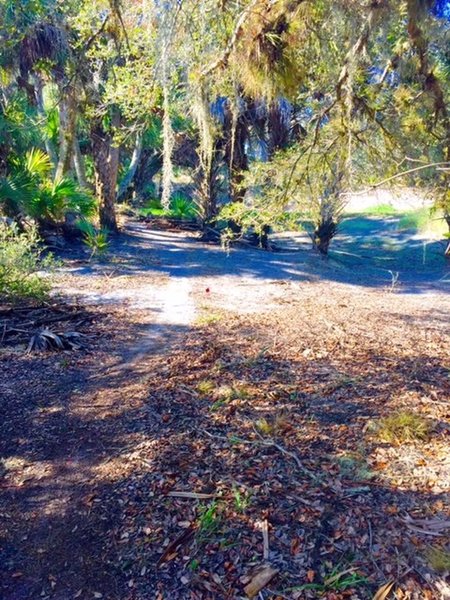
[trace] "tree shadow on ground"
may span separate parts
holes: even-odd
[[[54,368],[54,356],[17,358],[26,376],[22,383],[9,384],[3,399],[2,445],[5,482],[0,509],[3,516],[2,597],[6,600],[49,598],[56,600],[101,597],[119,600],[153,598],[176,600],[237,598],[243,596],[243,580],[263,559],[264,547],[259,521],[267,520],[269,528],[269,559],[280,574],[262,594],[263,598],[294,597],[296,586],[301,598],[340,593],[346,574],[328,583],[333,574],[359,572],[361,580],[352,586],[360,598],[370,598],[381,583],[394,578],[400,587],[427,590],[436,598],[441,580],[426,562],[426,550],[433,538],[407,528],[406,515],[443,518],[448,498],[439,485],[406,478],[400,484],[379,468],[373,477],[373,452],[383,444],[367,434],[367,424],[398,408],[395,398],[404,397],[410,409],[422,408],[423,397],[437,390],[448,398],[450,381],[442,356],[425,353],[407,356],[396,348],[367,350],[356,356],[345,352],[323,355],[314,346],[310,354],[261,346],[268,330],[255,325],[229,324],[187,331],[176,327],[170,351],[147,353],[131,370],[121,368],[123,352],[100,370],[97,358],[62,373]],[[214,494],[214,500],[183,499],[166,495],[176,490]],[[440,443],[447,429],[441,418],[434,418],[431,443]],[[342,459],[353,459],[351,469]],[[311,579],[318,589],[307,589]],[[9,361],[3,372],[8,377]]]
[[[388,241],[381,243],[381,237],[372,238],[368,235],[361,236],[355,231],[350,235],[343,234],[337,238],[328,260],[311,250],[306,250],[271,253],[260,249],[233,247],[228,251],[218,246],[206,245],[183,233],[148,229],[143,224],[130,224],[125,232],[111,243],[113,261],[72,266],[72,274],[85,275],[113,270],[116,274],[131,275],[154,273],[183,278],[232,276],[254,278],[255,280],[328,281],[373,287],[383,287],[392,285],[392,270],[399,272],[396,289],[403,293],[421,293],[445,284],[444,278],[450,271],[438,241],[427,245],[427,256],[435,258],[423,264],[423,241],[413,241],[402,235],[393,246],[387,249]],[[364,249],[365,242],[369,246]]]

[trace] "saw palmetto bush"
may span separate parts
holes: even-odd
[[[90,257],[91,259],[95,256],[100,257],[106,254],[109,247],[109,231],[105,228],[98,228],[91,222],[83,219],[78,222],[78,227],[82,233],[83,237],[83,242],[90,251],[91,253]]]
[[[8,301],[16,301],[24,298],[42,300],[48,295],[51,287],[51,278],[41,272],[45,270],[50,271],[55,264],[51,255],[43,255],[43,251],[39,244],[40,242],[36,227],[31,227],[24,231],[19,231],[16,225],[11,226],[0,222],[0,299]]]
[[[51,163],[47,154],[38,148],[30,149],[23,157],[15,157],[11,159],[8,175],[0,179],[0,207],[6,215],[15,218],[31,217],[40,225],[56,225],[62,222],[67,212],[74,212],[82,216],[89,216],[95,211],[95,203],[91,195],[85,190],[80,188],[74,180],[66,177],[53,180],[51,176]]]

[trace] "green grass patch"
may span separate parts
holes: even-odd
[[[382,203],[369,207],[361,213],[368,216],[393,216],[397,215],[399,211],[389,203]]]
[[[205,396],[206,396],[212,393],[215,389],[216,385],[213,381],[209,380],[201,380],[197,385],[197,390],[200,395]]]
[[[431,422],[420,415],[410,411],[402,411],[380,419],[374,426],[377,437],[382,441],[390,443],[405,443],[419,441],[424,441],[428,439],[432,430]]]
[[[221,315],[217,313],[209,313],[205,312],[204,314],[200,314],[195,320],[195,324],[198,326],[208,326],[216,323],[220,321],[221,319]]]
[[[450,571],[450,551],[446,548],[434,546],[429,548],[426,553],[426,557],[430,565],[435,571],[440,572],[446,572]]]

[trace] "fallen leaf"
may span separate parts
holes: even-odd
[[[306,577],[308,581],[308,582],[312,583],[314,579],[315,575],[315,571],[311,569],[307,571]]]
[[[374,594],[373,600],[385,600],[394,586],[394,581],[390,581],[385,584],[379,588],[375,595]]]
[[[158,561],[157,566],[160,566],[162,563],[175,557],[179,548],[190,540],[195,531],[194,527],[183,531],[183,533],[179,536],[172,542],[168,545],[166,549]]]

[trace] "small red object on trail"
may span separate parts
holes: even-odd
[[[205,289],[206,293],[210,293],[210,288],[208,287],[207,289],[206,287],[206,291]]]

